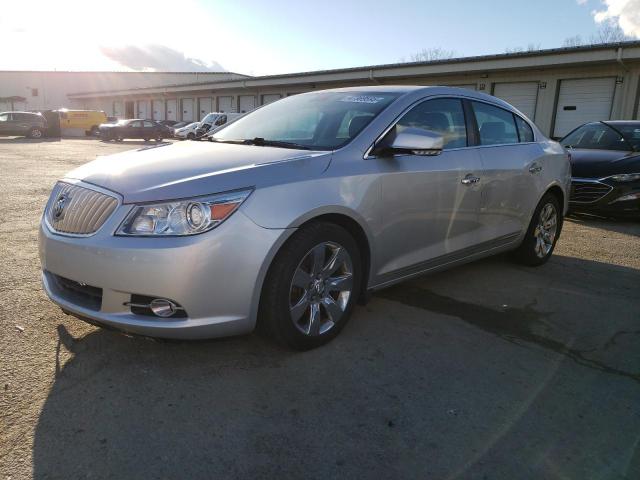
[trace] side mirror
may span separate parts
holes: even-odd
[[[381,146],[375,149],[379,154],[389,153],[392,154],[407,154],[423,156],[433,156],[438,155],[442,152],[444,144],[444,137],[439,133],[432,131],[419,128],[409,127],[397,133],[389,145]]]

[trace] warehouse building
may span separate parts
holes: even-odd
[[[0,111],[11,110],[49,110],[71,107],[69,93],[84,91],[118,90],[134,88],[144,88],[179,83],[194,83],[247,78],[246,76],[227,72],[82,72],[57,71],[0,71]]]
[[[432,61],[393,64],[290,74],[254,77],[231,74],[214,74],[206,79],[177,77],[172,83],[118,87],[77,89],[67,95],[69,107],[104,110],[109,115],[124,118],[147,118],[192,121],[199,120],[210,111],[245,112],[292,94],[321,89],[348,86],[398,84],[447,85],[482,91],[500,97],[517,107],[550,136],[560,137],[582,122],[596,120],[640,118],[640,41]]]

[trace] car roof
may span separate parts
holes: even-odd
[[[0,112],[0,114],[9,113],[17,113],[35,115],[41,115],[41,113],[39,112],[18,111],[17,111],[2,111],[4,112]]]
[[[637,121],[631,120],[604,120],[604,122],[609,124],[616,125],[625,125],[640,126],[640,121],[636,120]],[[596,123],[598,122],[594,122],[592,123]]]
[[[378,85],[374,86],[360,86],[346,87],[308,92],[301,95],[319,92],[341,92],[345,93],[362,92],[392,93],[409,95],[412,94],[417,97],[421,96],[450,95],[462,96],[489,102],[502,106],[509,109],[514,109],[514,107],[503,100],[485,93],[474,90],[452,86],[434,86],[412,85]]]

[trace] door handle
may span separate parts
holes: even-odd
[[[543,167],[538,165],[539,164],[533,163],[529,169],[528,169],[531,174],[540,173],[538,172],[542,171]]]
[[[474,176],[471,174],[466,175],[460,182],[464,185],[470,185],[478,183],[480,180],[480,178]]]

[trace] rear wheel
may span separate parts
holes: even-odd
[[[43,130],[38,127],[34,127],[29,130],[28,137],[36,139],[44,137],[43,136]]]
[[[546,263],[551,256],[561,232],[563,221],[562,210],[558,198],[551,193],[547,193],[543,197],[536,208],[522,244],[514,253],[516,260],[526,265],[533,266],[538,266]]]
[[[340,226],[324,222],[310,225],[298,231],[282,248],[274,260],[264,284],[260,306],[260,328],[281,343],[298,350],[306,350],[323,345],[338,335],[347,322],[359,295],[362,271],[360,255],[355,241],[351,235]]]
[[[195,138],[195,137],[194,133],[188,133],[187,138],[189,140],[194,140]]]

